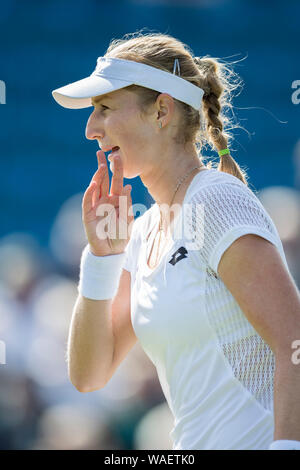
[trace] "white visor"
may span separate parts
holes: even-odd
[[[53,98],[62,106],[66,108],[77,109],[84,108],[92,106],[91,99],[93,97],[109,93],[129,86],[133,84],[171,95],[172,97],[189,105],[200,111],[204,91],[186,80],[174,74],[138,62],[116,58],[99,57],[95,71],[88,77],[77,81],[52,91]]]

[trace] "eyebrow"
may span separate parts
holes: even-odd
[[[93,97],[91,98],[91,102],[92,104],[97,103],[98,103],[103,100],[106,99],[110,99],[110,98],[107,94],[103,94],[105,95],[102,95],[98,97]]]

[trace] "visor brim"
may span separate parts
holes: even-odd
[[[131,85],[131,83],[127,81],[111,78],[106,78],[93,75],[69,84],[53,91],[52,92],[53,97],[58,104],[66,108],[73,109],[79,109],[92,106],[91,99],[93,97],[109,93]]]

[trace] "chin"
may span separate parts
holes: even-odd
[[[123,172],[123,177],[127,179],[131,179],[135,178],[139,176],[139,173],[129,172],[128,173],[125,169]]]
[[[140,172],[133,168],[126,168],[126,166],[124,166],[123,169],[123,177],[127,179],[131,179],[135,178],[140,175]]]

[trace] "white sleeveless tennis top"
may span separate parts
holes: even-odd
[[[143,349],[155,366],[162,389],[174,418],[174,426],[170,434],[174,450],[185,449],[267,449],[273,438],[274,423],[273,414],[273,384],[275,360],[272,351],[249,322],[235,300],[218,275],[218,265],[224,251],[238,238],[249,233],[261,236],[276,246],[287,268],[287,264],[280,237],[272,220],[254,193],[236,177],[213,169],[206,169],[195,175],[187,190],[180,215],[176,220],[173,238],[156,268],[152,271],[146,263],[152,240],[146,243],[146,237],[151,228],[158,223],[159,211],[156,204],[135,220],[130,240],[126,248],[126,259],[123,267],[131,273],[131,318],[133,327]]]

